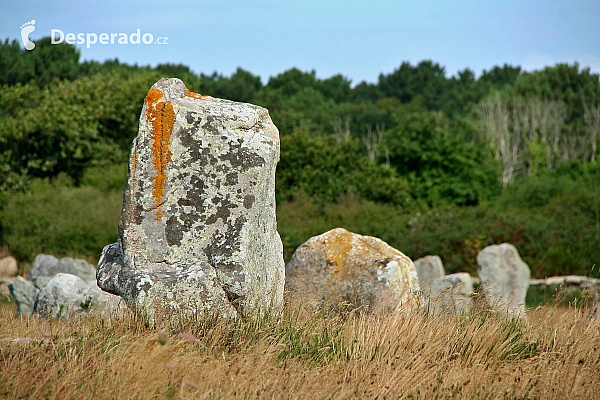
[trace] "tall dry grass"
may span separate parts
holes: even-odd
[[[465,316],[431,316],[418,312],[409,314],[355,313],[326,317],[296,305],[288,306],[282,319],[265,318],[254,320],[231,322],[208,319],[175,323],[163,332],[151,329],[130,315],[108,322],[93,318],[72,322],[49,321],[32,318],[15,319],[12,308],[2,306],[0,313],[0,398],[65,399],[202,399],[258,398],[357,399],[361,398],[408,399],[462,398],[467,399],[589,399],[600,398],[600,322],[589,319],[582,309],[544,307],[529,311],[529,324],[524,326],[480,310]],[[34,338],[38,340],[17,340],[13,338]]]

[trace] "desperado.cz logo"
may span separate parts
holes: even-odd
[[[27,50],[31,50],[35,48],[35,43],[29,40],[29,34],[33,32],[35,29],[35,20],[31,20],[31,21],[24,24],[20,27],[21,31],[21,36],[23,44],[26,49]]]
[[[148,45],[153,44],[164,45],[168,44],[168,37],[159,37],[155,40],[151,33],[141,33],[139,27],[135,32],[130,34],[122,33],[102,33],[98,34],[94,33],[65,33],[59,29],[51,29],[51,44],[59,44],[65,42],[69,44],[84,44],[88,48],[95,44],[103,44],[101,45],[116,44],[122,45],[133,44],[135,45],[142,44]],[[29,36],[35,29],[35,19],[21,26],[21,36],[24,47],[28,50],[33,50],[36,44],[30,40]]]

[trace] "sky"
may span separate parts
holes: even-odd
[[[21,26],[33,20],[35,29],[28,35],[32,41],[51,34],[52,29],[76,35],[83,34],[84,43],[75,45],[81,49],[82,59],[102,61],[117,58],[122,62],[156,66],[160,63],[183,63],[195,72],[209,74],[215,71],[229,77],[239,66],[261,77],[263,81],[293,67],[306,71],[315,70],[318,77],[325,78],[340,73],[356,84],[362,81],[376,82],[380,73],[390,73],[405,61],[415,64],[423,60],[433,60],[445,67],[448,77],[468,67],[478,75],[496,65],[520,65],[526,70],[540,69],[561,62],[578,62],[583,67],[590,67],[593,72],[600,73],[600,0],[441,0],[281,0],[277,1],[227,0],[129,1],[125,0],[54,1],[40,0],[0,0],[3,4],[0,19],[0,39],[21,39]],[[130,44],[131,35],[140,30],[140,42],[144,34],[152,34],[152,44]],[[118,44],[118,35],[114,35],[114,44],[110,44],[110,33],[127,35],[129,44]],[[90,43],[102,33],[108,33],[108,44]]]

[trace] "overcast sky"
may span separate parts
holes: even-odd
[[[166,36],[168,44],[115,44],[91,44],[78,44],[84,60],[101,60],[117,58],[122,62],[155,65],[159,63],[184,63],[197,72],[230,74],[239,66],[262,77],[263,81],[292,67],[315,71],[322,78],[341,73],[356,83],[362,81],[375,82],[380,72],[389,73],[406,60],[414,64],[428,58],[445,66],[448,76],[468,67],[478,75],[482,70],[507,63],[531,70],[561,62],[578,63],[600,73],[600,0],[574,0],[566,1],[544,0],[454,0],[438,1],[416,0],[332,0],[328,1],[304,0],[257,1],[245,0],[187,0],[183,1],[125,0],[82,1],[2,0],[2,12],[0,16],[0,38],[21,39],[21,25],[35,19],[35,29],[29,36],[34,42],[57,28],[65,34],[135,33],[139,28],[141,35],[150,33],[155,41]]]

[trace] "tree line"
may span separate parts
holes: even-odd
[[[19,193],[27,192],[37,180],[67,182],[74,187],[89,185],[118,187],[124,182],[124,164],[137,131],[139,115],[146,92],[161,77],[179,77],[191,90],[206,95],[262,105],[268,109],[281,137],[281,158],[277,172],[277,201],[283,205],[303,196],[318,204],[341,204],[349,198],[416,212],[449,206],[470,207],[499,201],[515,183],[560,174],[580,177],[596,170],[600,132],[600,76],[576,64],[559,64],[532,72],[512,65],[495,66],[477,76],[467,68],[450,77],[441,65],[428,59],[413,65],[405,61],[394,71],[380,74],[376,83],[360,82],[355,85],[341,73],[321,80],[315,72],[292,68],[263,81],[260,77],[240,67],[231,75],[197,73],[183,64],[160,64],[155,67],[124,64],[117,60],[81,62],[79,49],[69,44],[50,45],[50,37],[36,41],[35,51],[25,51],[16,40],[0,42],[0,220],[0,237],[6,242],[6,205]]]

